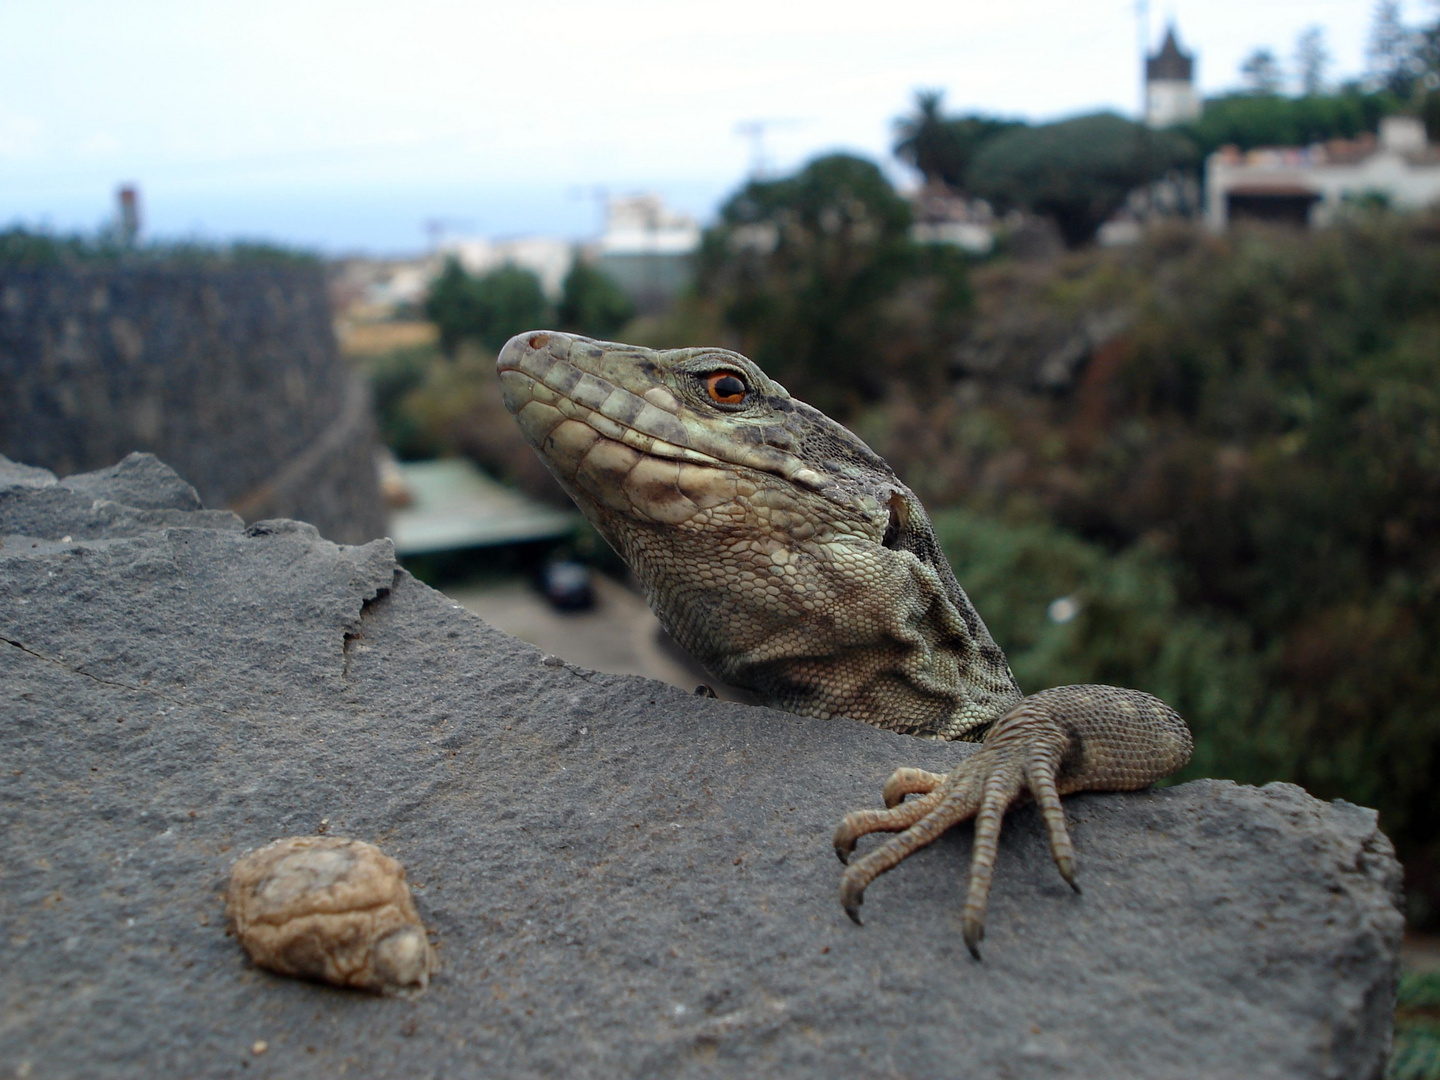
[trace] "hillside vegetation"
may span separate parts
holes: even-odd
[[[996,264],[974,275],[977,304],[970,330],[1006,360],[980,374],[966,369],[962,345],[952,392],[936,400],[894,395],[855,424],[932,505],[957,571],[1029,689],[1071,681],[1111,681],[1151,690],[1177,705],[1197,730],[1198,752],[1188,774],[1299,782],[1314,793],[1378,807],[1407,867],[1412,920],[1433,924],[1440,912],[1440,807],[1431,790],[1440,765],[1440,456],[1440,221],[1374,217],[1315,234],[1251,231],[1215,238],[1177,227],[1128,252],[1083,252],[1045,270]],[[1068,383],[1036,385],[1035,326],[1071,324],[1079,338],[1098,321],[1114,330],[1075,359]],[[1074,616],[1059,622],[1046,613],[1060,597]],[[1007,354],[1005,326],[1019,328]]]

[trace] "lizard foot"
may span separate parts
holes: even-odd
[[[842,820],[833,840],[838,857],[846,863],[860,836],[881,831],[899,834],[847,866],[840,885],[842,906],[857,925],[865,888],[877,877],[963,820],[976,818],[971,874],[962,919],[963,940],[978,960],[1003,814],[1028,793],[1038,803],[1055,863],[1062,877],[1077,891],[1074,854],[1059,797],[1080,790],[1135,790],[1181,768],[1191,755],[1191,736],[1182,719],[1161,701],[1141,692],[1101,686],[1070,686],[1048,690],[1025,699],[991,727],[980,750],[946,776],[915,769],[898,769],[887,781],[883,794],[888,809],[851,812]],[[911,793],[921,797],[903,801]]]

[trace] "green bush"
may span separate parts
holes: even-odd
[[[442,350],[453,356],[462,340],[472,340],[495,352],[512,336],[525,330],[549,325],[553,320],[553,313],[538,277],[530,271],[508,264],[479,277],[469,275],[455,258],[450,258],[433,283],[425,303],[425,314],[438,328]]]
[[[1397,1011],[1393,1050],[1386,1075],[1388,1080],[1440,1080],[1440,972],[1407,972],[1401,976],[1397,996]]]
[[[560,328],[596,338],[607,339],[614,335],[635,316],[635,306],[617,283],[600,269],[577,257],[563,284],[563,296],[556,312]]]
[[[356,362],[370,383],[381,440],[402,460],[418,460],[436,456],[440,451],[440,439],[424,425],[408,406],[412,394],[431,381],[442,368],[444,361],[433,346],[414,346],[366,357]]]
[[[1173,132],[1155,131],[1111,113],[1099,113],[1041,126],[1018,128],[989,137],[976,153],[967,173],[967,188],[1001,208],[1018,207],[1054,220],[1068,246],[1085,244],[1136,188],[1161,177],[1169,170],[1195,163],[1193,147]]]
[[[1353,86],[1338,93],[1291,98],[1282,96],[1236,93],[1206,100],[1201,117],[1180,129],[1204,155],[1228,144],[1245,149],[1267,146],[1303,146],[1338,138],[1351,139],[1365,132],[1376,132],[1382,116],[1398,111],[1404,103],[1387,93],[1366,93]]]

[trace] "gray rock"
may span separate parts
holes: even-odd
[[[0,544],[9,533],[12,546],[17,542],[39,549],[43,540],[62,542],[142,535],[170,525],[236,530],[244,528],[243,521],[231,511],[203,511],[196,490],[153,455],[133,452],[117,465],[93,472],[73,475],[59,482],[50,471],[19,465],[0,456]]]
[[[23,486],[47,486],[56,482],[55,474],[47,469],[17,463],[0,453],[0,487]]]
[[[870,887],[863,930],[840,910],[830,835],[843,811],[877,803],[883,777],[900,763],[945,769],[972,749],[694,697],[657,683],[575,669],[499,633],[395,567],[388,541],[339,548],[297,522],[240,523],[167,504],[175,482],[149,465],[154,495],[126,487],[136,467],[41,486],[0,467],[0,713],[0,1060],[33,1076],[635,1076],[1380,1077],[1388,1047],[1399,941],[1398,866],[1371,810],[1316,801],[1297,787],[1204,781],[1133,795],[1083,795],[1066,801],[1086,893],[1075,897],[1054,872],[1035,813],[1023,808],[1006,821],[982,964],[968,958],[959,932],[971,835],[962,827]],[[406,864],[421,914],[437,939],[443,969],[420,1000],[383,999],[285,979],[253,968],[223,929],[222,894],[232,860],[272,839],[322,830],[372,841]]]
[[[195,489],[151,453],[132,452],[116,465],[92,472],[73,475],[60,482],[61,487],[79,494],[108,500],[139,509],[174,509],[190,511],[202,509],[202,503]]]

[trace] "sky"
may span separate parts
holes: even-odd
[[[951,0],[879,3],[874,0],[663,0],[416,0],[385,4],[355,0],[0,0],[0,221],[60,231],[96,229],[110,215],[119,182],[139,184],[146,235],[168,239],[265,240],[337,253],[400,254],[424,249],[430,229],[494,237],[538,234],[582,238],[598,233],[604,195],[652,190],[703,221],[751,173],[756,145],[740,125],[763,120],[765,165],[783,173],[822,151],[846,150],[882,161],[898,182],[907,178],[890,156],[894,119],[910,110],[917,88],[943,89],[947,112],[977,111],[1041,121],[1107,108],[1135,116],[1140,101],[1140,26],[1147,23],[1152,49],[1172,20],[1184,47],[1197,53],[1197,82],[1202,95],[1234,88],[1240,61],[1259,45],[1290,61],[1297,33],[1311,24],[1324,28],[1336,80],[1359,75],[1374,0],[1151,0],[1143,21],[1134,0]],[[1435,19],[1435,0],[1405,0],[1401,9],[1411,25]]]

